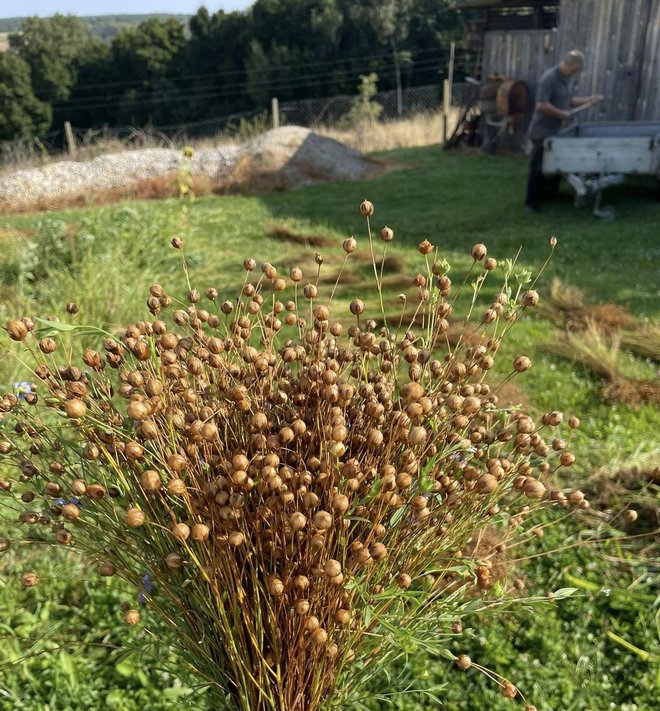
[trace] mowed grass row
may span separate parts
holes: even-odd
[[[174,234],[183,237],[191,282],[203,291],[208,285],[218,288],[222,298],[234,298],[243,278],[242,262],[247,257],[270,262],[283,271],[301,263],[307,277],[315,276],[314,253],[321,253],[323,288],[331,289],[343,258],[341,240],[354,234],[360,246],[338,291],[338,308],[359,295],[378,317],[377,295],[364,287],[371,283],[364,220],[358,214],[358,202],[367,197],[377,206],[373,224],[376,232],[387,223],[396,232],[385,263],[386,309],[391,318],[398,318],[400,291],[414,296],[411,279],[425,265],[414,247],[426,238],[454,265],[450,275],[456,286],[472,265],[468,252],[475,242],[484,242],[497,259],[512,257],[522,248],[520,268],[538,271],[549,251],[549,236],[559,238],[556,253],[537,286],[543,294],[554,276],[579,287],[593,300],[625,305],[636,319],[659,318],[657,264],[660,228],[653,185],[642,182],[614,190],[608,196],[618,213],[616,222],[599,222],[586,208],[574,210],[569,193],[539,216],[529,216],[521,208],[525,160],[444,154],[439,147],[394,151],[383,156],[407,166],[366,182],[313,186],[297,192],[258,197],[211,197],[184,204],[175,199],[3,219],[0,222],[0,318],[57,313],[64,320],[67,301],[77,301],[79,323],[100,323],[109,328],[149,316],[145,306],[149,284],[158,280],[174,297],[183,298],[188,289],[181,273],[181,254],[168,247]],[[623,546],[574,550],[572,547],[548,559],[536,558],[515,564],[521,577],[543,582],[537,592],[576,584],[585,596],[469,631],[455,645],[520,685],[540,709],[605,709],[611,700],[651,708],[657,658],[644,658],[607,635],[606,628],[643,651],[658,655],[657,631],[653,621],[653,570],[640,563],[614,567],[602,555],[627,559]],[[146,636],[146,632],[124,629],[118,606],[125,597],[115,580],[102,593],[86,588],[82,566],[80,581],[57,582],[59,550],[48,554],[53,579],[43,589],[28,594],[8,584],[0,588],[0,611],[10,611],[3,633],[10,639],[2,660],[14,660],[12,670],[0,685],[0,708],[177,708],[184,700],[206,709],[181,670],[162,672],[163,663],[176,660],[166,635]],[[503,378],[514,355],[528,354],[535,364],[511,396],[523,398],[540,412],[554,408],[581,415],[582,425],[573,447],[579,462],[571,475],[578,486],[598,469],[617,470],[658,456],[657,408],[603,404],[599,380],[579,366],[545,355],[537,347],[554,338],[555,327],[539,313],[532,313],[519,324],[493,378]],[[407,671],[412,689],[423,687],[446,702],[446,709],[509,708],[494,685],[471,671],[459,681],[447,663],[412,651]],[[296,234],[322,236],[321,247],[267,237],[274,221]],[[545,541],[550,549],[575,544],[580,527],[564,522]],[[6,388],[28,376],[17,361],[3,353],[0,380]],[[396,709],[439,708],[431,695],[405,694],[393,699]],[[634,377],[653,378],[657,365],[625,354],[623,368]],[[35,641],[56,627],[56,636],[35,651],[44,652],[21,663],[20,656]],[[139,638],[150,641],[145,652],[125,657]],[[5,571],[11,573],[16,554],[3,558]],[[367,709],[382,708],[383,700],[365,701]],[[489,293],[500,283],[496,269]],[[178,688],[177,675],[182,675],[187,689]]]

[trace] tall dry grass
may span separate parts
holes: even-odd
[[[421,147],[442,142],[442,116],[440,112],[418,113],[410,118],[369,123],[350,129],[343,130],[334,128],[320,127],[316,130],[319,134],[339,141],[360,152],[367,153],[405,148]],[[454,111],[448,125],[450,132],[458,119]]]

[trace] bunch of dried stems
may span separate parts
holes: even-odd
[[[362,202],[374,268],[374,289],[361,291],[381,304],[377,319],[367,316],[365,304],[356,296],[341,319],[334,313],[336,284],[327,300],[318,296],[322,256],[311,278],[294,265],[286,278],[274,265],[246,258],[244,284],[237,298],[223,301],[212,286],[203,295],[191,285],[186,300],[178,303],[160,284],[151,284],[147,301],[152,318],[132,324],[116,335],[62,321],[26,317],[9,321],[5,329],[33,379],[21,396],[6,393],[0,402],[5,424],[0,446],[2,506],[14,507],[20,523],[36,528],[42,541],[73,547],[96,565],[99,576],[119,575],[140,590],[147,618],[157,614],[176,631],[182,655],[221,698],[243,711],[315,711],[354,702],[372,677],[417,646],[454,660],[461,670],[476,666],[465,654],[455,658],[446,648],[465,614],[520,599],[517,588],[493,573],[497,554],[540,533],[531,522],[532,513],[542,506],[589,507],[581,491],[562,491],[551,482],[556,471],[575,462],[569,443],[554,432],[564,416],[550,411],[538,420],[498,403],[497,386],[488,379],[500,346],[522,311],[538,304],[535,282],[514,284],[514,261],[499,267],[481,243],[472,247],[473,266],[460,288],[452,286],[448,266],[428,240],[419,245],[423,270],[415,276],[417,304],[402,296],[399,317],[388,319],[371,222],[373,204]],[[447,332],[457,296],[462,290],[470,302],[464,326],[469,342]],[[484,285],[496,279],[502,273],[495,298],[483,310],[477,305]],[[94,337],[104,345],[76,356],[73,336]],[[531,359],[520,354],[500,384],[531,368]],[[505,697],[520,694],[512,683],[494,675]],[[358,245],[352,236],[344,241],[345,267]],[[39,570],[25,570],[22,585],[37,586]],[[385,226],[379,236],[385,252],[395,233]],[[131,608],[124,616],[128,624],[140,623],[141,611]],[[1,537],[1,551],[21,541]],[[182,239],[173,238],[172,245],[185,254]],[[580,423],[571,416],[569,432]]]

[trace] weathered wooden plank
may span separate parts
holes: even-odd
[[[634,118],[638,120],[654,120],[660,118],[660,0],[653,0],[649,13],[649,17],[646,28],[644,47],[644,54],[641,62],[638,94],[635,107]]]
[[[487,32],[485,37],[484,74],[497,73],[526,82],[534,93],[537,81],[542,72],[560,59],[568,50],[578,48],[586,54],[587,66],[573,88],[577,95],[604,94],[605,101],[581,115],[581,121],[598,120],[654,120],[660,118],[660,0],[561,0],[558,31],[530,30],[523,31],[501,30]]]
[[[532,96],[540,74],[553,64],[555,59],[554,49],[556,36],[556,32],[551,30],[527,30],[523,31],[490,31],[485,34],[483,71],[484,76],[495,73],[503,74],[507,78],[523,81],[529,84]]]
[[[652,119],[653,115],[647,113],[646,103],[640,107],[640,96],[654,91],[648,84],[647,74],[658,84],[658,75],[652,67],[644,68],[644,63],[655,66],[658,49],[656,44],[655,54],[649,56],[647,47],[652,33],[650,19],[658,16],[658,0],[563,0],[560,12],[559,37],[560,56],[572,48],[582,49],[587,57],[587,65],[575,88],[576,94],[587,95],[599,92],[605,96],[605,102],[584,113],[582,120],[629,120],[637,117]]]

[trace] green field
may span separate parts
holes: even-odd
[[[27,314],[62,314],[67,300],[79,303],[78,322],[112,326],[148,316],[144,303],[153,280],[180,296],[186,292],[178,254],[167,247],[174,234],[184,237],[191,280],[200,290],[215,285],[223,298],[234,296],[242,278],[241,261],[251,256],[283,268],[299,262],[308,273],[315,269],[314,254],[320,252],[330,273],[340,265],[340,241],[352,234],[366,248],[365,227],[356,207],[366,197],[376,205],[375,226],[389,225],[396,231],[386,278],[386,308],[393,314],[398,295],[422,266],[414,246],[428,238],[454,266],[451,275],[456,284],[470,267],[469,247],[482,241],[496,258],[513,257],[521,247],[520,269],[538,270],[549,252],[549,236],[558,237],[557,251],[536,288],[547,293],[553,276],[584,290],[588,301],[624,305],[640,325],[660,318],[658,286],[659,227],[656,185],[640,181],[610,191],[608,199],[617,210],[616,222],[599,222],[587,208],[574,209],[568,192],[540,215],[530,216],[521,209],[526,167],[524,159],[446,154],[438,147],[391,152],[382,157],[408,166],[368,181],[315,186],[294,192],[258,197],[207,197],[183,205],[174,199],[0,219],[0,320]],[[455,648],[513,681],[539,709],[653,709],[660,679],[657,575],[647,537],[633,544],[616,540],[570,548],[586,537],[608,538],[608,526],[585,519],[558,522],[541,542],[519,554],[524,558],[541,550],[564,549],[549,556],[514,562],[516,574],[536,593],[574,585],[579,593],[571,599],[505,615],[487,623],[479,620],[456,639]],[[0,709],[141,709],[208,708],[195,682],[178,666],[172,639],[163,628],[127,630],[121,620],[120,601],[130,599],[117,581],[88,585],[82,564],[79,579],[60,580],[62,552],[26,551],[39,560],[47,584],[26,592],[15,583],[18,557],[14,549],[0,559],[0,622],[5,643],[0,648]],[[622,471],[660,463],[657,407],[604,403],[599,379],[581,366],[544,354],[539,345],[554,339],[556,328],[539,310],[524,318],[506,347],[504,362],[523,352],[535,362],[531,371],[516,381],[520,396],[537,413],[556,408],[580,416],[582,423],[573,448],[578,458],[570,483],[602,495],[602,484]],[[404,673],[410,693],[390,697],[395,709],[507,709],[511,704],[499,695],[496,685],[476,672],[458,673],[449,662],[412,651]],[[358,276],[339,288],[340,302],[360,295],[377,316],[377,300],[363,291],[370,265],[357,261],[353,270]],[[267,237],[271,221],[286,225],[292,232],[326,236],[329,246],[310,247]],[[657,363],[623,351],[617,364],[627,376],[649,380],[657,377]],[[8,389],[26,376],[10,354],[2,354],[0,382]],[[657,489],[635,482],[630,496],[651,508],[657,504]],[[625,533],[636,534],[658,525],[652,516]],[[357,708],[385,709],[384,699],[366,700]],[[615,508],[626,505],[620,492],[602,504]],[[377,690],[389,689],[391,683],[384,676]]]

